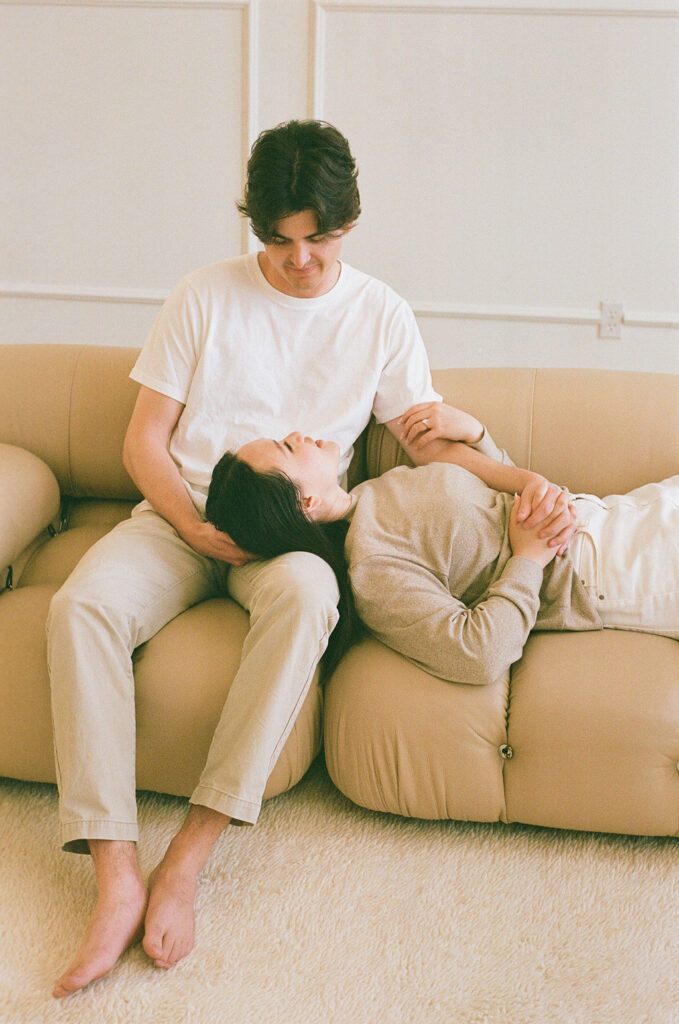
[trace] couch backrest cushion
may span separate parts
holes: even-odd
[[[597,370],[511,368],[464,368],[433,371],[434,384],[447,402],[469,410],[486,423],[499,444],[506,448],[516,463],[534,469],[575,492],[616,493],[679,472],[679,375]],[[139,349],[104,346],[56,345],[0,345],[0,442],[21,446],[41,457],[53,470],[65,495],[136,500],[139,493],[122,466],[121,455],[124,436],[138,388],[128,377]],[[353,484],[366,475],[377,475],[405,458],[399,447],[384,428],[372,422],[360,440],[350,478]]]
[[[63,495],[137,499],[140,494],[122,466],[122,444],[138,389],[128,376],[139,350],[109,346],[43,345],[0,345],[0,441],[22,447],[42,458],[56,474]]]
[[[573,491],[602,494],[623,493],[650,480],[658,480],[679,473],[679,376],[610,370],[473,368],[433,371],[434,385],[448,403],[469,410],[486,424],[497,442],[506,449],[517,464],[531,468]],[[365,472],[372,477],[408,459],[383,426],[371,422],[365,438]]]

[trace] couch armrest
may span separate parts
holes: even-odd
[[[59,486],[53,472],[40,458],[24,449],[0,442],[0,571],[6,569],[12,562],[50,523],[59,514],[60,502]]]

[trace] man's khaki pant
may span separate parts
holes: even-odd
[[[47,627],[57,774],[60,794],[60,839],[65,849],[87,853],[86,839],[138,840],[135,783],[135,715],[132,652],[181,612],[208,597],[228,593],[250,612],[251,627],[245,643],[240,668],[233,682],[210,747],[207,762],[191,801],[251,824],[257,820],[267,779],[293,726],[337,618],[338,589],[334,575],[326,563],[304,551],[252,563],[236,569],[197,554],[180,539],[174,529],[153,511],[138,511],[90,548],[52,602]]]

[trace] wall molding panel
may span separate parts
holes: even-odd
[[[312,117],[322,118],[324,94],[325,44],[327,26],[327,16],[330,12],[388,14],[409,14],[415,16],[431,14],[471,14],[494,16],[599,17],[679,18],[679,7],[673,0],[645,5],[637,3],[622,5],[614,0],[600,0],[596,3],[587,0],[569,5],[555,4],[545,0],[541,3],[518,5],[509,0],[497,0],[491,5],[469,0],[400,0],[312,0],[313,40],[310,109]]]
[[[593,310],[534,308],[513,306],[471,305],[419,302],[415,301],[411,303],[415,316],[421,319],[485,320],[490,321],[552,323],[580,325],[599,325],[601,317],[600,312]],[[56,301],[91,302],[161,306],[170,293],[166,290],[105,289],[69,287],[53,287],[37,285],[19,285],[5,286],[0,283],[0,298],[14,298]],[[626,327],[661,328],[679,328],[679,315],[670,313],[665,314],[637,311],[625,312],[623,322]]]
[[[162,9],[180,8],[190,10],[213,9],[238,10],[244,10],[257,4],[258,0],[0,0],[0,6],[27,7],[55,7],[59,8],[84,7],[122,9],[131,8]]]
[[[413,301],[411,304],[417,318],[432,318],[466,320],[485,320],[489,321],[551,323],[598,326],[601,320],[601,312],[596,310],[533,308],[516,306],[466,305],[421,302]],[[665,314],[632,310],[624,313],[623,323],[626,327],[679,329],[679,313],[669,313]]]
[[[165,291],[156,291],[137,289],[96,288],[80,286],[55,286],[36,284],[8,284],[0,282],[0,298],[8,298],[78,302],[95,302],[140,305],[162,305],[169,293]]]
[[[313,0],[314,5],[322,11],[336,11],[374,13],[443,14],[524,15],[534,15],[564,17],[594,16],[627,17],[679,17],[679,8],[674,0],[647,3],[631,2],[626,4],[610,0],[582,0],[578,3],[562,4],[545,0],[531,4],[517,4],[509,0],[496,0],[493,4],[483,3],[476,0],[404,0],[318,0]]]
[[[679,0],[0,0],[0,55],[7,98],[0,115],[0,197],[0,341],[140,344],[177,279],[201,264],[260,246],[235,209],[252,144],[261,129],[293,117],[328,119],[345,131],[358,158],[364,214],[343,250],[347,261],[385,280],[410,302],[435,365],[584,365],[679,372],[679,209],[676,198],[679,181]],[[615,340],[598,338],[604,301],[623,305],[622,336]]]
[[[309,116],[324,119],[327,115],[327,101],[328,47],[332,37],[333,16],[370,15],[383,16],[406,15],[412,19],[446,15],[503,18],[519,17],[597,19],[654,19],[679,20],[679,4],[674,0],[620,3],[615,0],[577,0],[568,4],[555,3],[550,0],[528,4],[518,4],[509,0],[495,0],[492,4],[468,0],[325,0],[312,0],[312,35],[313,45],[309,83]],[[601,320],[600,309],[533,307],[521,305],[501,305],[426,301],[410,296],[409,301],[417,317],[424,320],[471,320],[513,323],[561,324],[598,326]],[[668,312],[635,309],[625,310],[623,324],[629,328],[679,330],[679,309]]]
[[[240,136],[240,160],[243,179],[251,146],[258,133],[259,49],[258,45],[260,0],[0,0],[0,8],[35,8],[70,9],[89,8],[107,10],[143,10],[152,11],[179,10],[198,13],[205,11],[235,11],[241,13],[241,70],[240,77],[242,104],[239,132]],[[76,283],[55,285],[37,281],[17,283],[0,280],[0,298],[9,299],[57,300],[66,302],[111,303],[130,305],[162,305],[168,294],[167,290],[101,286],[82,286]],[[251,237],[246,220],[242,220],[240,227],[241,248],[244,253],[251,248]]]

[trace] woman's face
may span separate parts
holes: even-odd
[[[303,497],[314,496],[321,499],[336,490],[338,484],[339,446],[333,441],[314,440],[298,431],[289,434],[281,440],[259,439],[242,446],[236,454],[255,470],[261,472],[280,470],[299,487]]]

